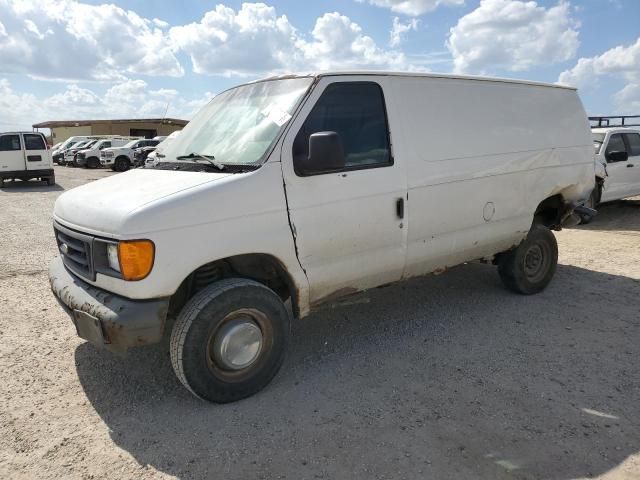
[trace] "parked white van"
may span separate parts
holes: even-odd
[[[596,185],[586,205],[595,209],[599,203],[607,202],[640,195],[640,130],[629,128],[621,128],[593,128],[592,132],[597,164],[600,167],[596,172]]]
[[[170,357],[176,374],[185,387],[199,397],[216,402],[230,402],[256,393],[272,379],[281,365],[289,337],[291,320],[284,302],[290,299],[294,316],[301,318],[322,304],[351,293],[429,273],[477,259],[495,263],[506,287],[522,294],[538,293],[548,285],[555,273],[558,251],[552,229],[560,229],[565,221],[575,224],[574,207],[585,200],[594,186],[593,146],[589,124],[575,89],[522,81],[426,74],[355,72],[276,77],[231,88],[215,97],[163,151],[159,162],[152,168],[137,169],[78,187],[59,196],[54,208],[54,229],[61,256],[51,262],[49,276],[52,290],[71,317],[80,337],[115,351],[159,341],[170,334]]]
[[[22,180],[39,179],[50,185],[55,185],[55,175],[51,153],[47,146],[45,137],[39,132],[7,132],[0,134],[0,187],[4,187],[4,182],[9,179],[14,180],[18,179]]]

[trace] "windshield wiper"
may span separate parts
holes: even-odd
[[[215,161],[215,157],[212,155],[205,155],[194,152],[190,153],[191,154],[178,156],[175,158],[178,160],[183,160],[188,159],[192,160],[197,159],[201,159],[206,161],[220,170],[224,170],[224,165],[220,163]]]

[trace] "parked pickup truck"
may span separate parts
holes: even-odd
[[[628,128],[611,127],[609,128],[593,128],[592,132],[596,157],[596,185],[587,203],[589,207],[596,208],[597,204],[634,196],[640,195],[640,130]]]
[[[106,148],[100,152],[100,162],[103,167],[108,167],[115,171],[125,171],[131,168],[134,164],[134,151],[139,148],[149,146],[155,146],[159,144],[161,140],[151,139],[140,139],[136,140],[132,140],[124,145],[116,147]]]
[[[276,77],[235,87],[216,96],[161,153],[156,165],[99,180],[64,193],[56,200],[53,225],[60,254],[49,267],[51,289],[71,317],[79,336],[114,351],[157,342],[170,335],[170,357],[175,373],[184,386],[200,398],[224,403],[252,395],[270,382],[282,364],[289,339],[292,320],[284,302],[290,300],[294,317],[299,318],[342,296],[477,260],[494,263],[506,288],[525,295],[541,292],[550,282],[557,267],[558,247],[552,231],[578,222],[572,210],[587,199],[594,186],[593,142],[586,115],[575,89],[526,81],[411,73],[337,73]]]
[[[132,138],[128,137],[123,137],[112,136],[103,138],[87,149],[79,150],[74,157],[74,166],[88,168],[98,168],[101,166],[100,159],[100,155],[102,151],[108,148],[124,146],[123,145],[132,141]]]

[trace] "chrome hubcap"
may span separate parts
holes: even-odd
[[[248,367],[254,363],[260,354],[263,346],[263,335],[261,329],[249,315],[242,315],[227,322],[222,327],[215,337],[213,348],[213,352],[216,363],[223,368],[230,370],[240,370]]]

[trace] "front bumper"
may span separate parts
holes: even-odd
[[[162,339],[169,303],[169,298],[146,300],[133,300],[102,290],[83,281],[68,271],[60,257],[56,257],[49,266],[49,279],[53,293],[73,321],[78,335],[96,345],[114,351],[125,351],[130,347],[157,343]]]

